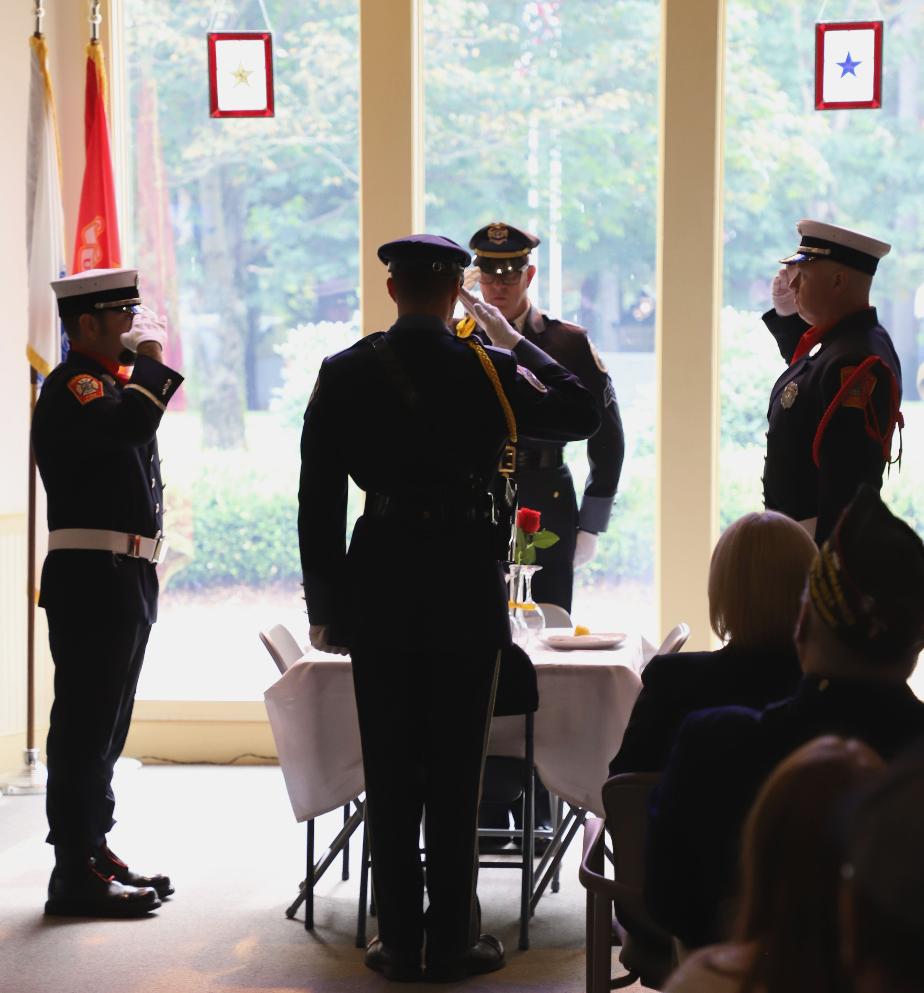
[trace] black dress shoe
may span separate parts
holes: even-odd
[[[425,976],[426,982],[443,983],[458,982],[470,976],[488,973],[501,969],[505,964],[504,950],[501,942],[492,935],[483,933],[476,944],[462,955],[449,961],[427,961]]]
[[[384,945],[377,936],[368,943],[365,955],[365,965],[372,970],[382,973],[387,980],[398,982],[415,982],[422,980],[423,972],[418,958],[416,963],[411,959],[402,959]]]
[[[135,872],[106,846],[94,852],[94,862],[97,869],[105,876],[111,876],[118,882],[124,885],[140,888],[149,887],[154,889],[161,900],[173,894],[175,890],[168,876],[162,874],[144,875]]]
[[[162,905],[154,888],[124,885],[111,877],[102,874],[88,864],[85,870],[63,874],[53,870],[48,889],[48,898],[44,909],[45,915],[117,918],[131,918],[145,916]]]

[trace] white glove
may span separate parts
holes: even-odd
[[[120,339],[125,348],[133,352],[137,352],[138,346],[144,342],[155,342],[165,349],[167,341],[166,317],[157,315],[147,307],[142,306],[134,317],[131,330],[122,334]]]
[[[309,639],[312,646],[318,650],[327,653],[341,655],[349,655],[348,648],[331,645],[328,640],[328,625],[315,625],[313,624],[309,626]]]
[[[459,298],[465,310],[484,330],[493,345],[511,350],[522,340],[523,336],[517,332],[498,309],[492,305],[479,300],[462,287],[459,292]]]
[[[789,316],[797,312],[795,294],[790,287],[790,283],[792,274],[788,267],[783,267],[774,278],[771,287],[771,295],[773,306],[779,316]]]
[[[590,563],[596,555],[598,540],[598,534],[578,529],[576,536],[576,542],[573,560],[573,568],[576,570]]]
[[[463,278],[463,286],[467,291],[471,291],[475,287],[480,285],[480,279],[481,271],[479,267],[475,266],[471,266],[464,271]]]

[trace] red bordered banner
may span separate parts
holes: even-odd
[[[233,117],[274,117],[274,96],[272,50],[272,38],[269,32],[214,32],[207,34],[210,114],[212,118]]]
[[[883,21],[861,22],[833,22],[816,24],[815,93],[815,109],[820,110],[847,109],[877,109],[881,107]]]

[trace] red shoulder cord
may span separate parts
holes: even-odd
[[[904,426],[904,418],[899,408],[900,404],[897,380],[889,367],[876,355],[870,355],[858,366],[857,366],[841,386],[823,415],[813,440],[812,451],[813,460],[816,467],[820,465],[820,447],[824,433],[845,396],[852,390],[877,363],[881,363],[888,373],[890,390],[889,419],[884,429],[880,427],[875,411],[868,399],[864,408],[865,428],[867,435],[880,446],[884,458],[889,465],[896,463],[900,466],[902,455],[902,430]],[[892,443],[896,425],[899,430],[899,453],[895,460],[891,458]]]

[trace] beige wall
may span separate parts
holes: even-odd
[[[24,192],[30,56],[28,39],[34,27],[30,4],[22,2],[5,6],[4,30],[0,34],[0,63],[4,68],[0,99],[0,112],[6,143],[0,162],[0,213],[4,220],[4,236],[0,241],[0,297],[5,304],[6,325],[0,337],[0,361],[4,386],[0,393],[0,422],[3,426],[0,481],[0,774],[20,765],[26,730],[26,557],[29,397],[29,367],[25,357],[27,311]],[[62,142],[67,247],[72,241],[83,169],[83,82],[84,48],[88,35],[86,3],[48,3],[45,25]],[[36,743],[43,746],[50,698],[51,671],[43,611],[36,611],[36,664],[37,670]]]
[[[25,357],[27,302],[25,242],[25,146],[29,77],[29,44],[32,22],[28,4],[20,3],[5,11],[4,29],[0,34],[0,63],[4,68],[4,82],[0,89],[0,115],[6,138],[5,154],[0,155],[0,214],[4,219],[4,236],[0,241],[0,299],[4,300],[5,319],[0,341],[0,366],[3,370],[3,388],[0,392],[0,423],[2,427],[2,471],[0,475],[0,773],[20,764],[25,738],[25,688],[27,451],[29,403],[29,367]]]

